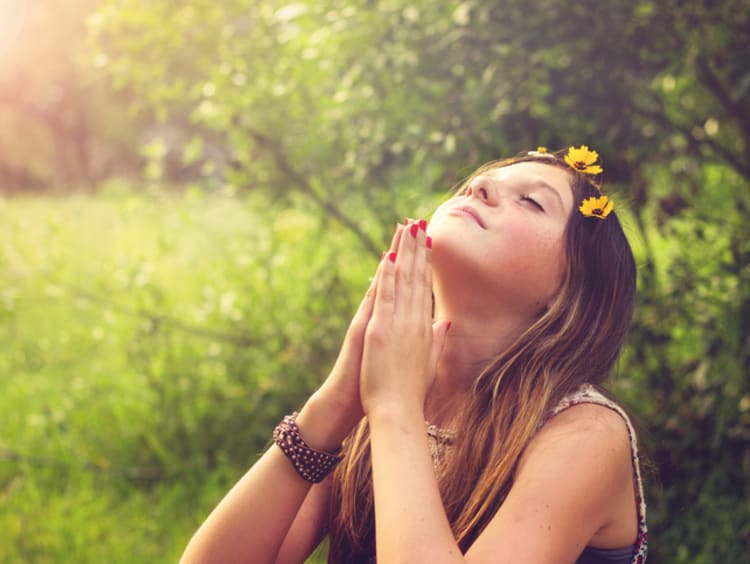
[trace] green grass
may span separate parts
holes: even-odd
[[[324,374],[358,291],[365,286],[372,260],[343,250],[355,246],[337,227],[294,207],[272,211],[267,202],[224,195],[205,196],[194,190],[183,196],[155,193],[133,194],[117,191],[98,197],[0,199],[0,272],[3,282],[0,292],[0,371],[3,381],[0,416],[0,562],[175,562],[196,526],[261,451],[276,417],[304,397]],[[321,244],[322,234],[334,230],[334,242]]]

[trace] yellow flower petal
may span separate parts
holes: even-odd
[[[581,153],[582,159],[588,165],[593,164],[598,158],[598,152],[589,149],[588,146],[582,145],[579,150]]]
[[[613,202],[607,196],[603,195],[598,197],[591,197],[583,200],[578,210],[586,217],[596,217],[600,219],[606,218],[611,212],[614,206]]]
[[[577,171],[586,174],[601,174],[603,171],[602,167],[594,164],[598,158],[598,153],[589,149],[585,144],[578,148],[571,146],[564,158],[565,162],[572,168]]]

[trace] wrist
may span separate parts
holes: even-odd
[[[420,433],[424,427],[424,410],[423,406],[416,403],[412,404],[402,401],[395,401],[393,402],[380,402],[367,411],[367,417],[371,432],[375,430],[384,430],[400,432],[408,432],[418,429]]]
[[[276,427],[273,433],[274,442],[288,459],[299,476],[305,481],[313,484],[321,482],[341,460],[337,453],[333,453],[312,448],[301,436],[299,428],[296,423],[297,412],[289,416],[285,416],[281,423]]]
[[[361,409],[358,414],[355,410],[344,406],[334,398],[319,390],[311,396],[300,411],[296,419],[300,432],[306,443],[315,449],[332,452],[339,448],[342,443],[362,417]]]

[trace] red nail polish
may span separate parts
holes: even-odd
[[[389,260],[393,263],[395,263],[397,254],[396,252],[390,252],[388,256]]]
[[[416,238],[419,227],[418,224],[415,223],[411,225],[410,230],[410,235],[415,238]]]
[[[420,229],[423,231],[426,231],[427,224],[426,220],[422,219],[420,219],[418,224]]]
[[[450,321],[448,321],[446,329],[446,333],[449,330],[452,324],[452,322]]]
[[[429,236],[427,236],[426,239],[426,246],[428,249],[432,249],[432,238]]]

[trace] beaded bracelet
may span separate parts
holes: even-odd
[[[305,480],[311,483],[317,483],[321,481],[330,473],[341,458],[335,454],[323,451],[315,450],[308,446],[302,438],[296,422],[297,411],[290,416],[286,415],[273,432],[273,440],[290,461],[298,474]]]

